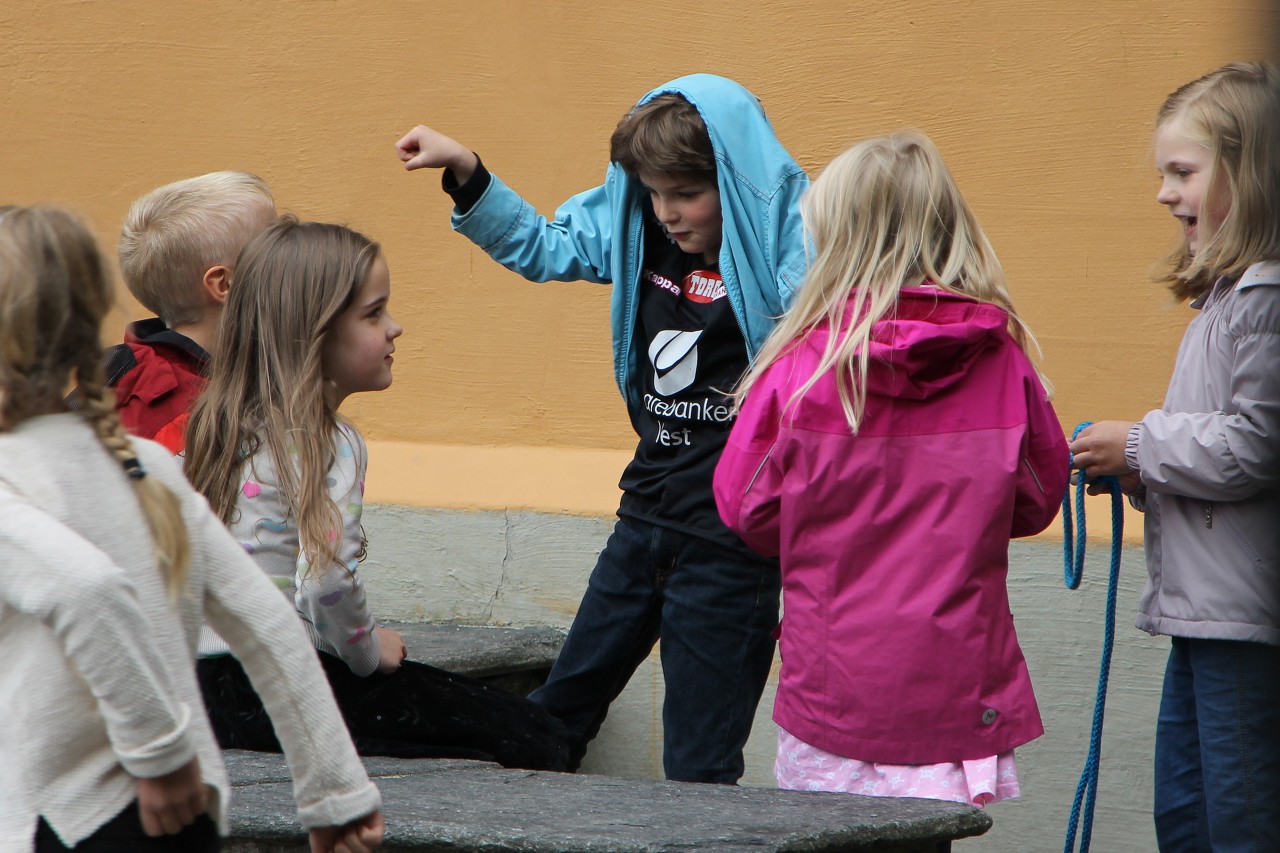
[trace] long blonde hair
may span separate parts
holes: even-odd
[[[1168,97],[1157,113],[1157,129],[1177,121],[1189,138],[1210,150],[1211,161],[1199,217],[1199,233],[1207,236],[1193,256],[1184,240],[1169,254],[1157,280],[1167,284],[1179,300],[1197,297],[1211,286],[1219,276],[1237,277],[1257,261],[1280,259],[1280,70],[1267,63],[1231,63],[1180,87]],[[1221,222],[1213,221],[1213,206],[1208,201],[1225,193],[1229,198],[1229,207]]]
[[[287,215],[250,242],[239,257],[218,333],[219,348],[214,359],[208,387],[194,406],[187,429],[185,470],[194,487],[204,495],[225,524],[234,520],[237,492],[246,460],[261,450],[269,453],[298,532],[299,544],[314,566],[327,566],[334,561],[337,546],[330,531],[342,529],[341,516],[324,483],[335,458],[332,436],[338,412],[323,385],[322,354],[327,334],[368,276],[380,249],[372,240],[344,226],[300,221]]]
[[[101,256],[91,234],[73,215],[59,209],[35,207],[0,207],[0,430],[12,430],[32,417],[63,409],[64,392],[73,381],[79,384],[82,416],[90,423],[103,447],[121,463],[121,476],[132,480],[154,544],[156,561],[171,597],[176,599],[185,586],[190,562],[189,540],[177,498],[155,477],[146,475],[116,413],[114,395],[105,387],[101,366],[100,325],[112,303],[112,291]]]
[[[930,282],[947,291],[997,305],[1009,313],[1009,333],[1024,350],[1035,344],[1031,333],[1013,309],[999,260],[932,141],[920,132],[905,131],[860,142],[832,160],[802,199],[802,216],[813,254],[807,276],[793,306],[777,325],[734,395],[739,405],[758,378],[782,354],[820,328],[830,329],[818,368],[793,395],[789,405],[800,399],[825,373],[834,370],[840,400],[851,430],[856,433],[865,408],[870,339],[874,325],[896,309],[900,288]],[[840,335],[847,314],[852,317],[848,331]]]

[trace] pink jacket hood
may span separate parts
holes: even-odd
[[[876,325],[870,345],[870,360],[886,369],[872,370],[868,376],[868,395],[916,400],[922,400],[952,387],[966,376],[973,362],[985,352],[1000,344],[1001,333],[1007,328],[1008,315],[996,306],[980,303],[935,287],[915,287],[902,289],[897,311]],[[820,353],[830,334],[824,328],[810,337],[805,345]],[[850,311],[845,324],[852,320]]]

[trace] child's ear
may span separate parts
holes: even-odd
[[[220,305],[225,304],[229,294],[230,284],[230,270],[225,265],[217,265],[206,270],[202,278],[202,285],[207,295],[211,300]]]

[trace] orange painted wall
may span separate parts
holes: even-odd
[[[1157,206],[1149,146],[1152,114],[1168,90],[1226,61],[1264,56],[1276,33],[1268,0],[1044,3],[869,0],[859,3],[746,0],[692,4],[444,0],[415,6],[370,0],[293,3],[9,0],[0,7],[0,87],[4,132],[0,195],[6,202],[63,202],[87,214],[108,247],[132,199],[160,183],[221,168],[251,169],[269,179],[282,206],[304,217],[345,222],[382,241],[392,270],[394,308],[405,327],[392,390],[348,404],[374,447],[373,499],[420,505],[506,505],[607,514],[616,498],[615,481],[633,440],[609,365],[608,289],[586,284],[529,285],[493,264],[447,226],[448,204],[434,175],[403,173],[391,146],[407,127],[425,121],[463,140],[543,211],[602,177],[609,134],[620,115],[648,88],[680,74],[706,69],[734,77],[759,94],[782,139],[811,172],[858,138],[911,125],[937,140],[1007,266],[1015,299],[1039,336],[1064,423],[1099,417],[1136,417],[1159,403],[1187,314],[1146,281],[1150,265],[1176,237],[1170,218]],[[141,312],[125,297],[106,337]]]

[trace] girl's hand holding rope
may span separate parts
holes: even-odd
[[[1114,421],[1098,421],[1082,429],[1069,445],[1074,465],[1085,477],[1088,493],[1092,495],[1108,493],[1109,487],[1090,482],[1104,476],[1118,476],[1121,489],[1125,494],[1130,494],[1138,487],[1140,480],[1138,473],[1130,468],[1125,456],[1126,442],[1134,422]]]

